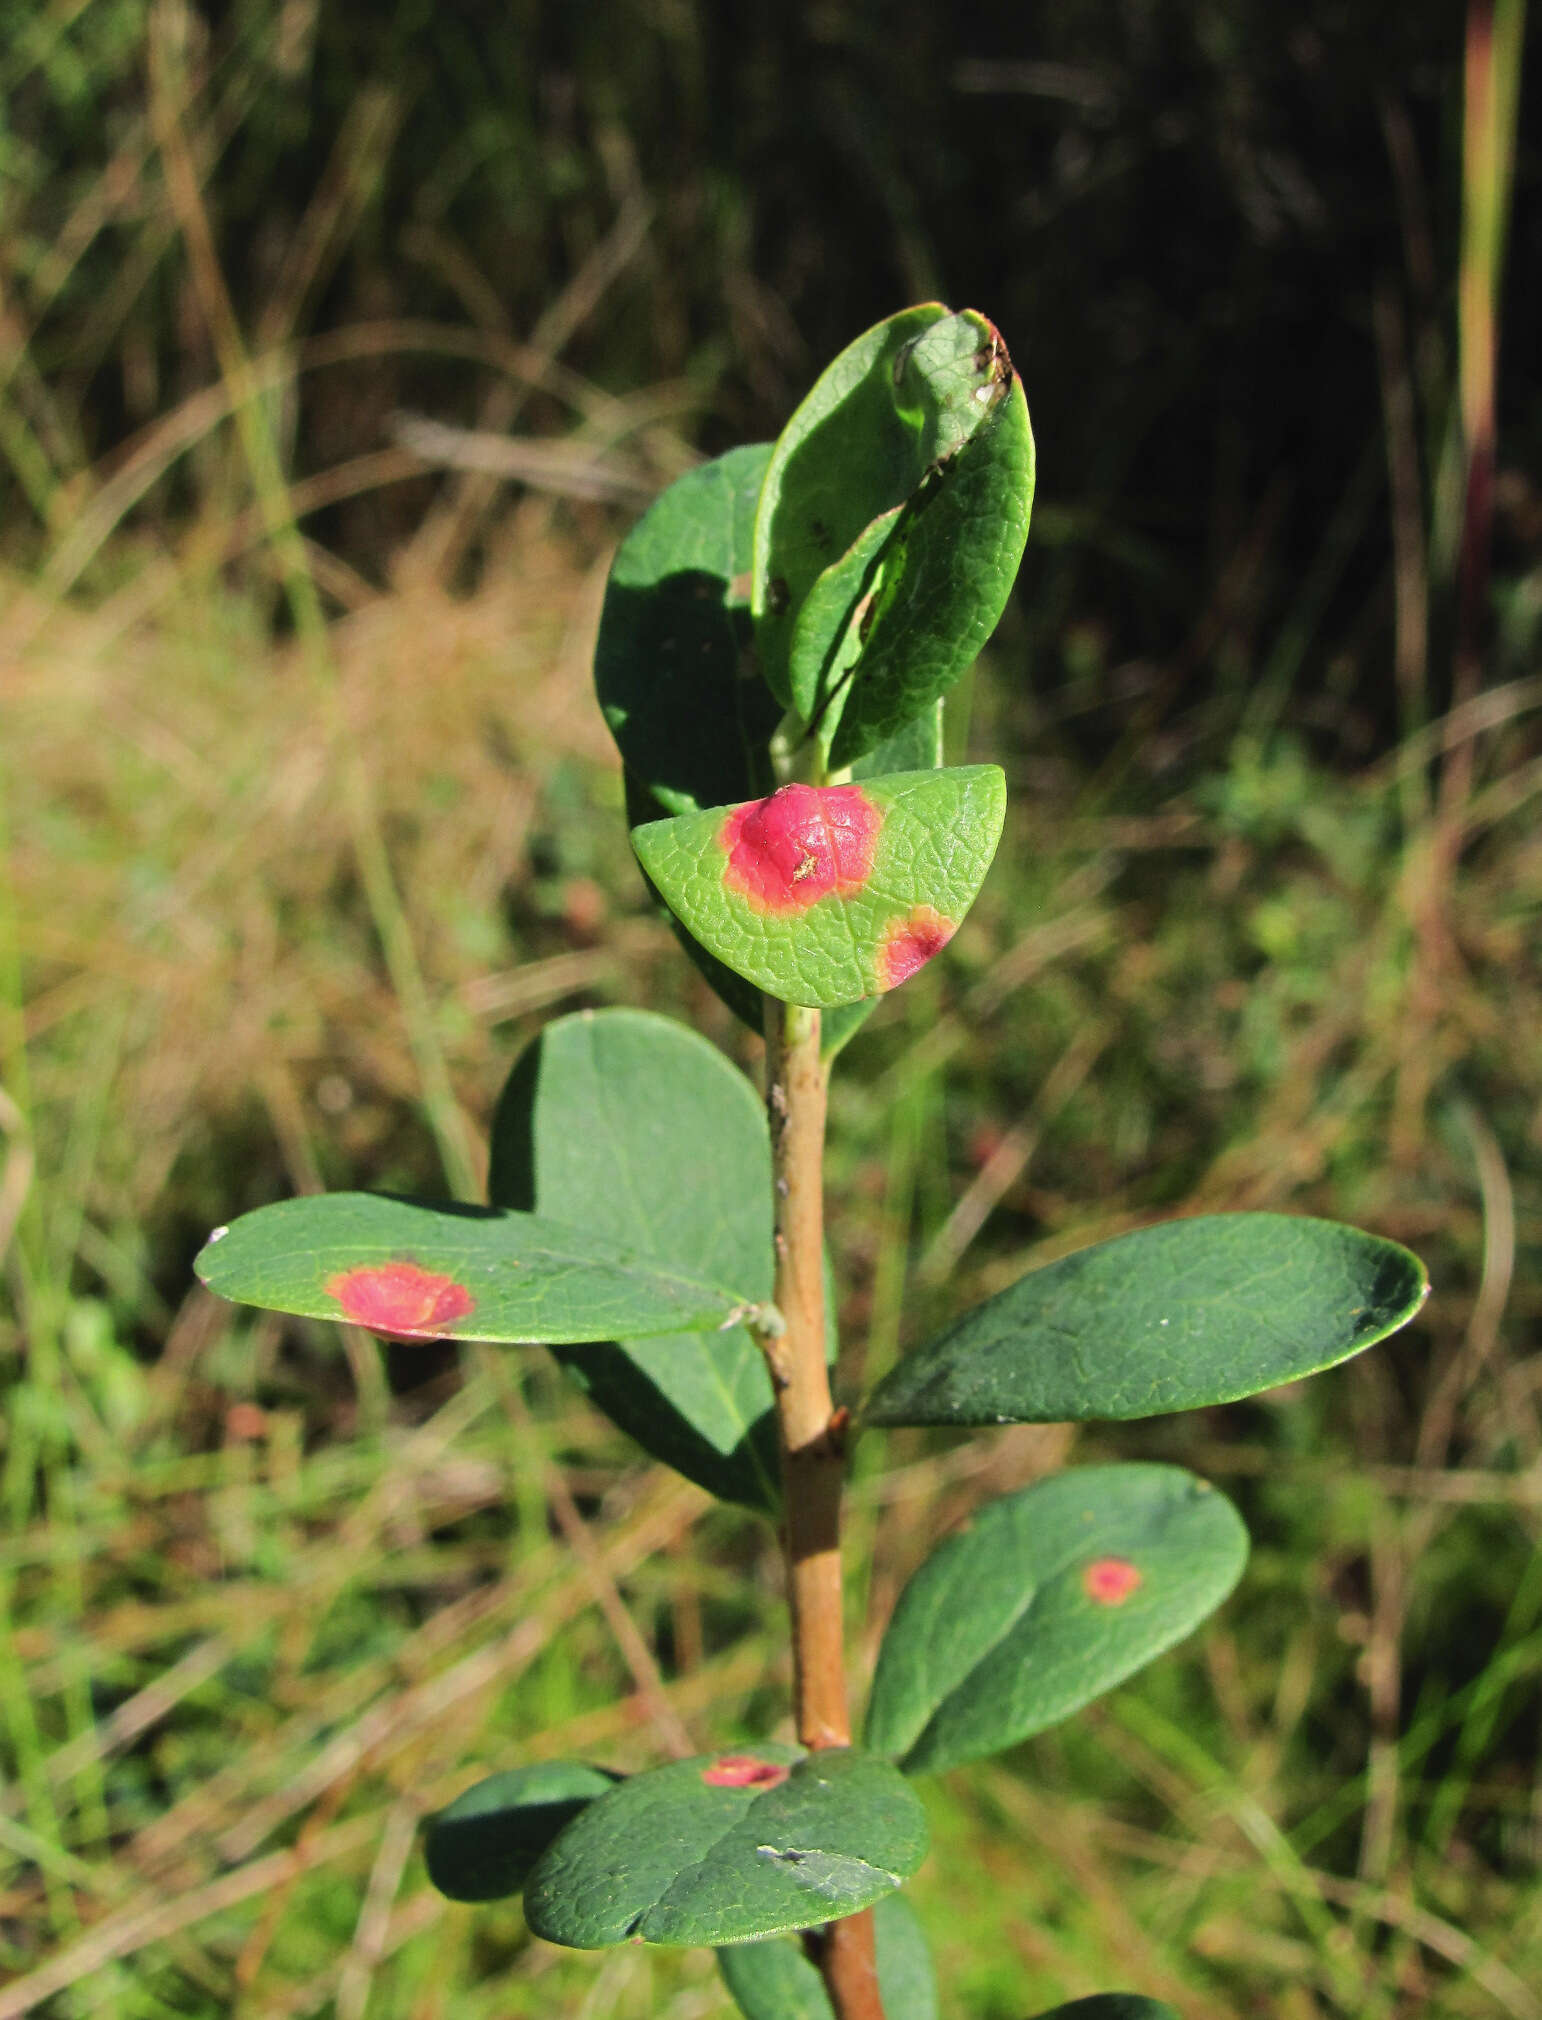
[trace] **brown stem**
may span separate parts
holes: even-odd
[[[776,1393],[784,1488],[784,1538],[794,1655],[795,1724],[800,1742],[811,1750],[851,1744],[845,1685],[839,1523],[845,1464],[844,1415],[833,1408],[825,1355],[823,1156],[828,1071],[821,1057],[819,1012],[766,999],[767,1086],[775,1191],[775,1299],[785,1330],[762,1340]],[[885,2020],[876,1975],[871,1912],[832,1922],[812,1948],[838,2020]]]

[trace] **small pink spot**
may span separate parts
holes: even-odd
[[[880,991],[890,990],[915,973],[947,944],[955,930],[955,923],[944,918],[929,905],[915,907],[906,918],[895,921],[888,929],[879,947],[877,972]]]
[[[470,1315],[475,1303],[466,1287],[449,1277],[431,1272],[407,1258],[378,1265],[361,1265],[331,1277],[325,1287],[327,1294],[339,1301],[345,1318],[384,1338],[410,1341],[440,1337],[452,1322]]]
[[[229,1406],[225,1415],[226,1436],[233,1442],[247,1442],[261,1439],[266,1436],[268,1428],[267,1412],[260,1406],[250,1401],[237,1401]]]
[[[786,1765],[760,1760],[748,1755],[729,1754],[719,1758],[702,1771],[702,1781],[709,1786],[737,1788],[763,1788],[776,1785],[787,1778],[789,1770]]]
[[[848,896],[861,888],[869,876],[884,814],[857,785],[818,788],[790,783],[765,799],[736,807],[724,822],[719,839],[729,858],[723,874],[725,886],[763,912],[784,915],[803,913],[826,895]]]
[[[1093,1602],[1102,1606],[1117,1606],[1125,1602],[1143,1581],[1141,1572],[1130,1561],[1115,1557],[1097,1559],[1085,1567],[1082,1577],[1083,1590]]]

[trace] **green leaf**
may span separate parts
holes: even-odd
[[[208,1288],[232,1300],[304,1316],[354,1322],[386,1337],[410,1340],[451,1339],[516,1343],[561,1343],[714,1329],[757,1301],[741,1290],[658,1264],[594,1235],[532,1215],[453,1204],[430,1204],[376,1194],[344,1193],[288,1200],[258,1210],[215,1232],[194,1263]]]
[[[495,1115],[489,1188],[494,1203],[577,1223],[657,1264],[740,1284],[755,1301],[772,1296],[772,1174],[764,1107],[748,1080],[706,1040],[678,1023],[647,1012],[612,1009],[574,1014],[548,1024],[514,1067]],[[774,1512],[780,1499],[774,1399],[763,1356],[744,1327],[554,1350],[591,1399],[648,1451],[720,1497]]]
[[[977,893],[1001,835],[1005,783],[999,767],[981,766],[896,774],[840,787],[785,786],[770,798],[649,824],[634,831],[633,842],[645,871],[687,928],[712,954],[762,990],[783,1000],[827,1009],[894,987],[947,942]]]
[[[846,553],[814,580],[793,624],[788,670],[791,704],[805,723],[813,724],[827,715],[833,728],[836,697],[841,696],[853,668],[862,657],[875,598],[888,587],[890,548],[899,530],[904,509],[896,506],[866,526]]]
[[[746,2020],[834,2020],[834,2013],[821,1976],[798,1939],[776,1938],[719,1948],[717,1955],[722,1976]],[[939,2009],[936,1976],[925,1934],[906,1897],[893,1893],[878,1902],[873,1910],[878,1983],[886,2020],[938,2020]]]
[[[732,1012],[749,1029],[762,1036],[764,1028],[764,1003],[762,993],[707,951],[683,926],[639,863],[640,874],[658,913],[669,925],[679,945],[696,970]],[[623,775],[627,825],[633,829],[656,818],[657,810],[646,790],[628,771]]]
[[[651,896],[691,962],[728,1008],[750,1029],[761,1036],[764,1026],[764,1001],[761,991],[708,952],[669,908],[645,871],[641,872]],[[917,717],[852,768],[852,777],[859,781],[893,772],[940,768],[943,755],[942,706],[940,702]],[[868,997],[825,1013],[821,1048],[826,1059],[834,1058],[872,1013],[880,998]],[[645,788],[628,773],[624,774],[628,825],[633,828],[654,818],[656,811]]]
[[[939,769],[943,764],[944,734],[943,703],[939,700],[914,716],[890,737],[850,766],[852,778],[859,782],[893,773]]]
[[[756,522],[753,602],[757,643],[766,680],[816,736],[833,769],[845,768],[948,690],[981,649],[1004,609],[1026,541],[1034,482],[1034,447],[1022,390],[997,330],[974,310],[952,314],[932,303],[890,319],[859,337],[820,378],[779,438],[766,475]]]
[[[1005,1749],[1071,1715],[1183,1638],[1227,1596],[1241,1575],[1247,1552],[1247,1533],[1231,1505],[1206,1483],[1175,1467],[1134,1465],[1074,1469],[989,1504],[936,1550],[905,1586],[880,1649],[864,1740],[871,1749],[897,1757],[907,1773],[935,1772]]]
[[[457,1902],[484,1902],[519,1894],[532,1867],[562,1829],[596,1798],[611,1789],[620,1778],[613,1773],[578,1761],[553,1761],[524,1766],[490,1776],[468,1788],[451,1805],[425,1819],[424,1855],[429,1877],[439,1891]]]
[[[1078,1999],[1037,2016],[1037,2020],[1181,2020],[1175,2010],[1166,2004],[1137,1994],[1125,1993],[1108,1993]]]
[[[918,1868],[926,1849],[925,1813],[893,1765],[856,1750],[835,1749],[804,1755],[792,1747],[762,1743],[741,1753],[699,1756],[634,1777],[598,1799],[546,1851],[525,1888],[525,1914],[530,1929],[549,1940],[583,1949],[634,1939],[667,1944],[726,1944],[796,1930],[855,1913],[889,1894]]]
[[[950,313],[942,304],[930,303],[907,309],[864,332],[831,363],[787,423],[774,448],[762,488],[754,529],[752,607],[763,674],[782,703],[790,703],[788,660],[794,624],[813,583],[826,568],[840,559],[872,522],[905,502],[925,470],[919,429],[896,404],[894,370],[902,351]]]
[[[677,479],[650,507],[619,548],[609,577],[596,646],[595,681],[601,707],[626,764],[651,802],[647,814],[682,813],[764,791],[770,784],[768,745],[781,711],[754,668],[747,601],[755,505],[772,451],[769,444],[739,448]]]
[[[1034,444],[1021,385],[1012,375],[986,425],[948,461],[902,515],[868,590],[872,600],[863,615],[860,657],[846,684],[844,708],[827,707],[819,728],[833,768],[848,766],[954,685],[984,647],[1006,607],[1026,545],[1034,486]]]
[[[858,782],[892,773],[937,769],[943,764],[943,715],[940,701],[914,718],[905,727],[852,767],[852,778]],[[835,1058],[878,1006],[879,996],[870,996],[853,1003],[824,1011],[822,1023],[822,1054],[827,1061]]]
[[[1242,1398],[1337,1364],[1387,1336],[1415,1315],[1429,1289],[1424,1267],[1407,1249],[1342,1225],[1312,1218],[1260,1213],[1234,1213],[1171,1221],[1100,1243],[1033,1271],[959,1320],[932,1343],[906,1356],[875,1390],[863,1414],[871,1425],[976,1424],[1139,1418]]]

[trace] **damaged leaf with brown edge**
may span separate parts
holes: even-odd
[[[753,609],[762,673],[836,770],[848,767],[944,694],[971,664],[1002,615],[1026,542],[1034,485],[1034,445],[1022,390],[998,330],[981,314],[928,304],[887,320],[857,338],[823,374],[780,436],[768,467],[755,526]],[[861,456],[851,453],[854,435],[864,440]]]

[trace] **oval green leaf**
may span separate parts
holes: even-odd
[[[871,1750],[896,1757],[907,1773],[937,1772],[1002,1750],[1066,1718],[1189,1634],[1234,1588],[1247,1558],[1247,1533],[1231,1505],[1206,1483],[1175,1467],[1133,1465],[1074,1469],[986,1505],[963,1531],[945,1540],[907,1583],[881,1645],[864,1738]]]
[[[208,1288],[231,1300],[298,1315],[356,1323],[387,1338],[417,1341],[448,1339],[504,1343],[561,1343],[707,1330],[734,1321],[756,1300],[744,1292],[658,1265],[612,1242],[534,1215],[454,1204],[429,1204],[385,1195],[344,1193],[288,1200],[259,1209],[211,1235],[194,1268]]]
[[[798,1939],[774,1938],[721,1948],[716,1952],[723,1979],[746,2020],[836,2020],[821,1976]],[[939,2008],[936,1974],[924,1930],[905,1896],[893,1893],[878,1902],[873,1910],[878,1981],[886,2020],[938,2020]]]
[[[785,786],[769,799],[653,823],[634,830],[633,843],[647,874],[685,926],[717,959],[771,996],[810,1007],[835,1008],[895,986],[945,944],[974,900],[999,841],[1005,808],[1004,776],[995,765],[905,773],[834,787]]]
[[[840,682],[819,719],[819,737],[833,768],[847,767],[952,687],[984,647],[1006,607],[1026,546],[1035,480],[1034,443],[1022,389],[1008,363],[999,401],[978,434],[961,446],[903,512],[865,591],[865,606],[856,622],[861,649],[835,655]]]
[[[871,1425],[979,1424],[1132,1419],[1236,1400],[1338,1364],[1390,1334],[1418,1313],[1429,1284],[1419,1259],[1392,1242],[1322,1219],[1263,1213],[1234,1213],[1171,1221],[1097,1244],[1031,1272],[960,1319],[931,1343],[906,1356],[875,1389],[863,1414]]]
[[[788,664],[794,626],[812,585],[824,570],[840,560],[874,520],[904,504],[926,470],[921,427],[896,402],[895,366],[907,348],[950,313],[941,303],[928,303],[902,311],[858,336],[826,369],[789,420],[774,447],[761,492],[754,530],[752,601],[757,646],[764,676],[782,703],[791,703]],[[829,612],[827,646],[844,627],[845,611]]]
[[[866,331],[823,374],[780,436],[766,474],[756,523],[753,599],[757,647],[770,686],[812,730],[833,767],[846,768],[947,690],[975,657],[1001,616],[1026,543],[1034,484],[1034,445],[1022,391],[998,331],[974,310],[954,314],[928,303]]]
[[[686,1760],[632,1778],[591,1804],[552,1844],[531,1874],[525,1893],[525,1918],[535,1934],[572,1947],[593,1948],[633,1939],[660,1944],[729,1944],[801,1929],[857,1912],[894,1891],[919,1865],[927,1848],[924,1813],[913,1792],[892,1764],[856,1750],[832,1749],[808,1755],[786,1746],[761,1743],[741,1751]]]
[[[673,913],[643,871],[644,881],[663,918],[668,922],[687,957],[730,1010],[758,1036],[764,1032],[764,1001],[761,991],[708,952]],[[852,777],[859,781],[893,772],[940,768],[943,760],[942,707],[940,703],[922,713],[852,768]],[[825,1058],[833,1058],[869,1017],[880,999],[869,997],[827,1012],[823,1022],[822,1047]],[[657,812],[642,784],[626,771],[624,779],[628,826],[633,828],[654,818]]]
[[[716,805],[769,788],[768,744],[780,715],[776,699],[754,671],[748,601],[754,512],[772,447],[751,444],[681,476],[656,500],[622,543],[610,571],[597,638],[594,669],[600,707],[647,804],[646,818]]]
[[[547,1025],[517,1063],[497,1107],[488,1188],[493,1203],[584,1226],[652,1261],[739,1284],[757,1301],[772,1295],[772,1173],[764,1106],[747,1079],[707,1040],[667,1018],[625,1008],[562,1017]],[[720,1497],[774,1512],[781,1502],[773,1394],[763,1355],[743,1326],[553,1350],[594,1402],[648,1451]]]
[[[425,1819],[424,1855],[429,1878],[438,1890],[452,1900],[473,1904],[517,1895],[537,1860],[558,1835],[588,1804],[617,1784],[617,1774],[578,1761],[554,1761],[527,1765],[490,1776],[468,1788],[452,1804]]]

